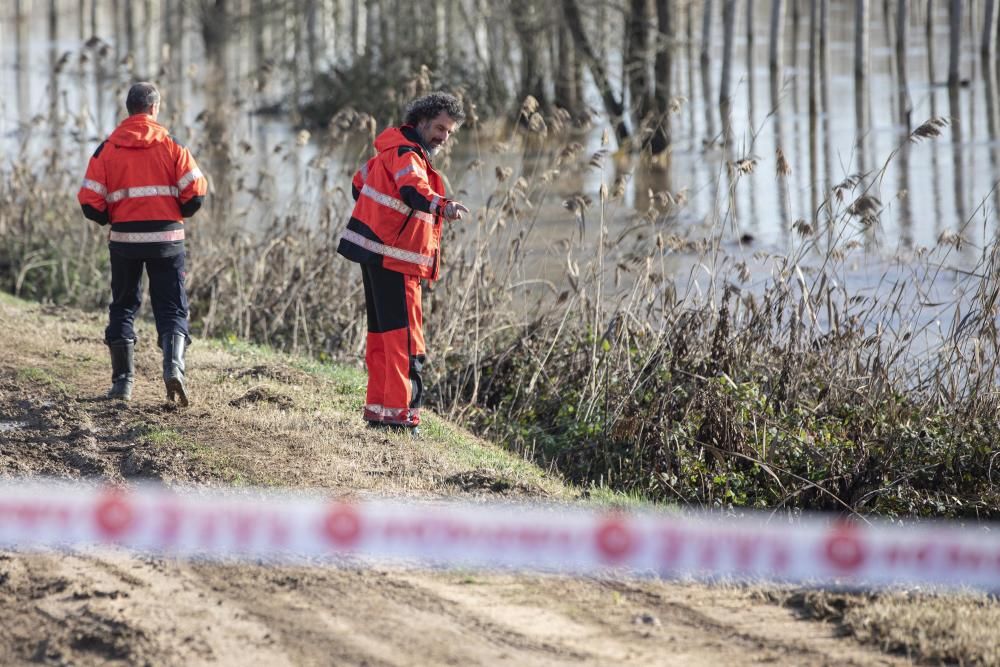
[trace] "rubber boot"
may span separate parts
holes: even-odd
[[[112,365],[112,387],[106,396],[110,399],[119,399],[127,401],[131,399],[134,380],[134,340],[123,339],[108,342]]]
[[[184,372],[185,368],[184,355],[186,344],[186,335],[178,333],[174,333],[164,337],[162,342],[163,362],[163,376],[167,393],[167,399],[172,402],[176,401],[181,407],[187,407],[189,403],[184,384]]]

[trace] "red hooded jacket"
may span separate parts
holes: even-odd
[[[109,239],[112,243],[131,244],[168,244],[182,247],[184,237],[183,218],[191,216],[200,206],[207,189],[207,182],[187,148],[176,142],[149,114],[137,114],[127,117],[96,150],[90,161],[78,197],[85,215],[101,224],[112,223]]]
[[[449,200],[444,197],[444,180],[434,169],[416,131],[412,126],[405,125],[399,128],[390,128],[381,133],[375,140],[376,156],[368,160],[354,176],[352,189],[356,202],[350,219],[339,241],[338,252],[352,261],[378,265],[388,270],[433,280],[439,277],[439,257],[442,228],[442,213]]]

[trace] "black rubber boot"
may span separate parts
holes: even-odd
[[[107,394],[108,399],[119,399],[127,401],[131,399],[134,380],[134,340],[121,339],[107,343],[109,348],[112,364],[112,387]]]
[[[181,407],[187,407],[189,403],[184,384],[184,372],[185,368],[184,357],[187,337],[183,334],[175,333],[164,337],[162,342],[163,362],[163,376],[167,393],[167,399],[172,402],[176,401]]]

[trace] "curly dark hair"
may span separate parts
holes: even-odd
[[[461,103],[458,98],[448,93],[437,91],[413,100],[406,107],[404,119],[405,124],[415,126],[423,120],[435,118],[442,112],[446,112],[450,117],[458,123],[464,122],[466,116]]]

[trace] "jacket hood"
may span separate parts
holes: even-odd
[[[419,136],[414,128],[408,125],[404,125],[400,127],[392,127],[385,130],[376,137],[374,144],[375,148],[379,153],[397,148],[401,146],[414,146],[419,148],[426,159],[428,156],[428,152],[420,140]]]
[[[127,117],[109,136],[108,141],[117,146],[131,148],[146,148],[165,141],[169,135],[166,129],[154,121],[149,114],[137,114]]]

